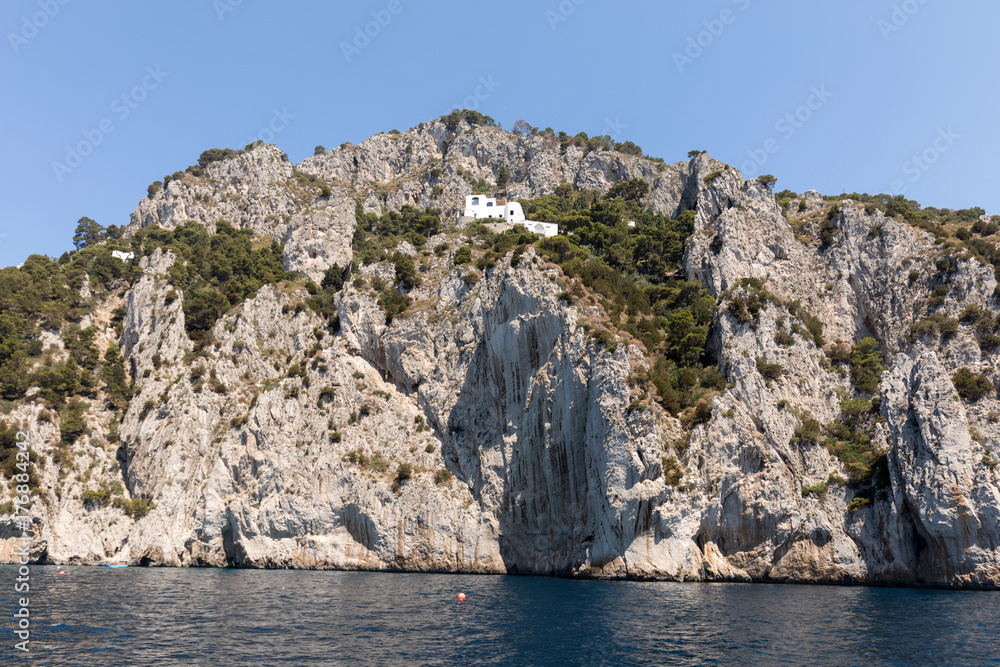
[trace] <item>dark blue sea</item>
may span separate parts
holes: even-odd
[[[1000,593],[919,589],[744,584],[693,584],[580,581],[556,578],[252,570],[63,568],[31,566],[31,654],[14,651],[15,567],[0,567],[0,599],[4,613],[0,663],[44,665],[485,665],[1000,665]]]

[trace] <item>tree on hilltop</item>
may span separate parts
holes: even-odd
[[[530,124],[523,120],[516,120],[512,128],[512,133],[523,137],[527,137],[534,133],[534,128]]]
[[[88,217],[81,217],[78,221],[73,238],[74,247],[78,250],[94,245],[106,239],[106,230],[100,225]]]

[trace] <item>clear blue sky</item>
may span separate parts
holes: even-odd
[[[779,189],[885,193],[897,189],[926,206],[979,207],[1000,214],[1000,52],[996,44],[1000,5],[994,0],[712,0],[698,4],[660,1],[524,0],[502,3],[365,0],[355,2],[5,0],[0,8],[3,161],[0,163],[0,266],[19,263],[33,252],[57,256],[69,248],[77,218],[86,215],[105,225],[126,223],[149,183],[184,168],[209,147],[242,147],[270,125],[277,109],[285,125],[272,140],[298,162],[317,146],[360,141],[378,131],[405,128],[473,104],[508,127],[522,118],[539,127],[632,139],[648,153],[673,162],[700,148],[752,175],[773,172]],[[67,162],[67,146],[94,144],[91,154]],[[371,42],[345,55],[357,32],[368,27]]]

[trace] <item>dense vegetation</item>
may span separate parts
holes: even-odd
[[[174,288],[183,290],[184,298],[183,306],[187,333],[197,346],[201,347],[211,342],[211,331],[218,319],[267,284],[279,282],[287,277],[282,264],[283,246],[275,241],[263,245],[257,242],[252,230],[236,229],[224,221],[218,221],[215,235],[209,234],[203,225],[191,222],[171,230],[148,228],[138,231],[131,241],[142,255],[149,255],[157,248],[172,249],[180,259],[170,268],[169,277]]]
[[[406,311],[411,300],[400,291],[399,286],[408,291],[422,283],[413,258],[394,250],[404,240],[419,249],[426,245],[428,237],[438,233],[441,228],[441,209],[431,208],[422,211],[411,206],[403,206],[400,212],[386,211],[380,216],[373,213],[365,213],[359,201],[356,210],[357,226],[352,244],[355,266],[383,261],[393,262],[395,269],[395,283],[389,284],[376,277],[372,278],[371,285],[379,294],[379,302],[386,314],[386,322],[390,324],[393,318]]]
[[[95,373],[100,359],[88,350],[94,331],[90,329],[81,332],[76,325],[118,280],[132,281],[139,272],[136,268],[113,257],[111,252],[116,249],[128,250],[105,230],[84,217],[77,229],[78,250],[64,255],[56,261],[40,255],[31,255],[21,267],[8,267],[0,270],[0,398],[11,400],[21,398],[30,386],[40,386],[51,405],[59,404],[57,396],[94,393],[97,383]],[[38,337],[43,329],[61,334],[71,354],[67,361],[55,363],[44,349]],[[27,370],[41,361],[41,368],[32,374]],[[83,288],[91,290],[93,295],[85,298]]]
[[[851,200],[861,203],[868,214],[879,211],[888,216],[900,216],[909,222],[939,236],[947,237],[951,235],[945,227],[949,225],[974,223],[987,213],[980,207],[955,210],[930,207],[921,207],[917,201],[907,199],[902,195],[895,196],[884,194],[870,195],[866,193],[852,193],[826,198],[831,201]],[[990,233],[996,233],[997,229],[995,226]],[[781,203],[782,194],[778,194]]]
[[[705,351],[715,302],[699,283],[684,280],[681,269],[685,242],[693,231],[693,212],[685,211],[676,220],[652,212],[640,204],[648,186],[638,179],[620,184],[606,195],[593,191],[574,192],[570,185],[560,185],[552,196],[520,201],[529,219],[558,223],[564,235],[537,241],[538,250],[560,265],[566,275],[577,280],[563,295],[569,302],[590,297],[602,305],[612,329],[627,333],[642,343],[650,356],[650,370],[634,378],[635,383],[645,384],[666,409],[675,414],[692,407],[710,391],[725,387],[725,380]],[[618,338],[601,322],[588,322],[593,338],[613,348]],[[528,239],[513,239],[508,235],[494,241],[494,254],[505,244],[523,244]],[[693,419],[700,420],[710,414],[707,403]]]
[[[353,252],[359,264],[368,264],[386,259],[391,250],[397,247],[401,241],[407,241],[419,249],[425,245],[428,237],[441,232],[441,209],[431,208],[422,211],[409,205],[403,206],[399,212],[386,211],[380,216],[374,213],[365,213],[359,201],[356,207],[357,227],[352,241]]]
[[[17,428],[13,426],[9,426],[6,421],[0,420],[0,471],[12,485],[27,483],[31,489],[36,489],[38,481],[36,468],[39,464],[40,459],[35,456],[33,449],[29,448],[27,465],[21,460],[20,467],[16,452],[23,451],[18,447]]]
[[[122,291],[140,275],[136,259],[128,263],[112,256],[115,249],[148,255],[157,248],[170,248],[181,258],[170,270],[171,283],[185,292],[185,318],[189,335],[200,346],[210,341],[210,330],[220,316],[264,285],[286,278],[281,262],[282,248],[278,243],[260,244],[249,230],[236,230],[221,220],[214,235],[209,235],[204,227],[193,222],[173,230],[151,229],[138,232],[127,246],[121,243],[119,229],[105,229],[88,218],[81,218],[73,240],[78,249],[54,261],[38,255],[30,256],[21,268],[9,267],[0,271],[0,398],[17,401],[32,387],[39,387],[38,399],[46,404],[41,419],[52,420],[51,410],[59,416],[60,442],[52,454],[57,463],[70,456],[70,445],[91,432],[84,417],[102,391],[105,406],[118,414],[126,408],[133,394],[122,353],[114,343],[103,349],[97,344],[97,327],[81,327],[81,320],[113,290]],[[55,348],[44,348],[40,338],[43,331],[57,334],[62,340],[65,356]],[[0,460],[6,461],[10,452],[4,430]],[[124,309],[115,310],[110,324],[120,327]]]

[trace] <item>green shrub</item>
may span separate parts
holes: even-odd
[[[961,368],[954,375],[952,379],[956,390],[961,397],[970,402],[975,402],[984,396],[993,392],[994,387],[991,381],[984,375],[974,373],[967,368]]]
[[[394,319],[405,312],[409,307],[411,300],[408,296],[403,295],[398,289],[390,289],[382,292],[379,298],[379,303],[382,307],[385,313],[385,321],[387,326],[391,324]]]
[[[355,449],[344,455],[343,460],[344,460],[362,467],[368,467],[370,464],[370,458],[359,449]]]
[[[472,256],[471,250],[468,246],[464,246],[457,251],[456,252],[454,258],[454,263],[457,265],[467,264],[471,262]]]
[[[321,406],[325,403],[334,399],[336,395],[336,391],[335,387],[328,386],[323,388],[322,388],[319,394],[318,401],[319,405]]]
[[[821,429],[820,423],[810,415],[806,413],[800,422],[795,428],[792,442],[811,443],[817,443],[820,437]]]
[[[203,169],[212,163],[224,160],[230,157],[239,155],[244,152],[228,148],[222,149],[214,148],[205,151],[201,154],[198,160],[198,165]]]
[[[81,496],[81,501],[84,503],[95,503],[101,507],[103,507],[110,499],[111,495],[109,491],[105,490],[90,490],[88,489],[83,492]]]
[[[783,329],[777,329],[775,333],[774,339],[777,344],[784,347],[790,347],[794,342],[794,338],[790,333]]]
[[[821,320],[816,317],[797,301],[793,301],[785,305],[792,315],[798,317],[805,325],[808,332],[816,346],[821,348],[826,344],[822,334],[824,326]]]
[[[871,499],[867,497],[860,496],[856,496],[848,505],[847,511],[852,513],[864,508],[871,504]]]
[[[634,178],[627,181],[620,182],[611,187],[604,197],[611,200],[620,197],[625,200],[638,202],[648,194],[650,187],[646,181],[640,178]]]
[[[840,232],[833,220],[839,216],[841,211],[840,205],[835,205],[828,210],[825,220],[821,223],[819,231],[820,233],[820,252],[832,246],[836,237]]]
[[[844,418],[848,424],[855,425],[863,418],[872,412],[873,402],[859,398],[857,399],[851,399],[841,402],[840,407]]]
[[[852,366],[851,371],[851,379],[858,391],[868,394],[875,394],[878,390],[878,385],[884,369],[881,363],[882,359],[878,343],[875,339],[868,337],[863,339],[856,345],[852,349],[850,360]]]
[[[410,289],[420,286],[422,282],[421,278],[417,274],[415,264],[412,257],[396,252],[392,258],[395,268],[397,283],[402,284],[403,288]]]
[[[664,475],[664,483],[668,486],[673,487],[677,487],[685,473],[685,471],[673,455],[663,457],[661,461]]]
[[[933,308],[943,305],[946,297],[949,291],[947,285],[939,284],[933,288],[930,298],[928,300],[928,305]]]
[[[81,436],[88,435],[92,432],[87,425],[84,416],[87,409],[89,409],[89,404],[74,399],[60,414],[60,427],[61,441],[62,445],[68,446],[74,444]]]
[[[999,346],[1000,346],[1000,336],[993,334],[985,334],[979,340],[979,346],[983,351],[990,350]]]
[[[449,114],[442,116],[440,119],[445,125],[449,131],[455,131],[458,127],[460,123],[464,121],[473,126],[496,126],[495,120],[491,117],[470,109],[460,110],[456,109]]]
[[[767,379],[772,380],[780,379],[783,375],[784,371],[784,367],[779,364],[769,363],[762,357],[758,357],[756,360],[756,366],[759,373]]]
[[[119,508],[128,516],[136,520],[143,518],[155,507],[150,498],[136,498],[128,501],[123,498],[118,497],[113,500],[113,506]]]
[[[614,334],[610,330],[602,328],[592,330],[591,336],[595,343],[599,345],[603,345],[607,348],[609,352],[614,352],[617,347],[617,340]]]
[[[828,482],[822,482],[817,484],[802,488],[802,496],[807,497],[810,495],[822,496],[828,490]]]
[[[448,470],[443,468],[436,471],[434,477],[434,481],[436,485],[444,484],[450,481],[452,477],[452,473]]]

